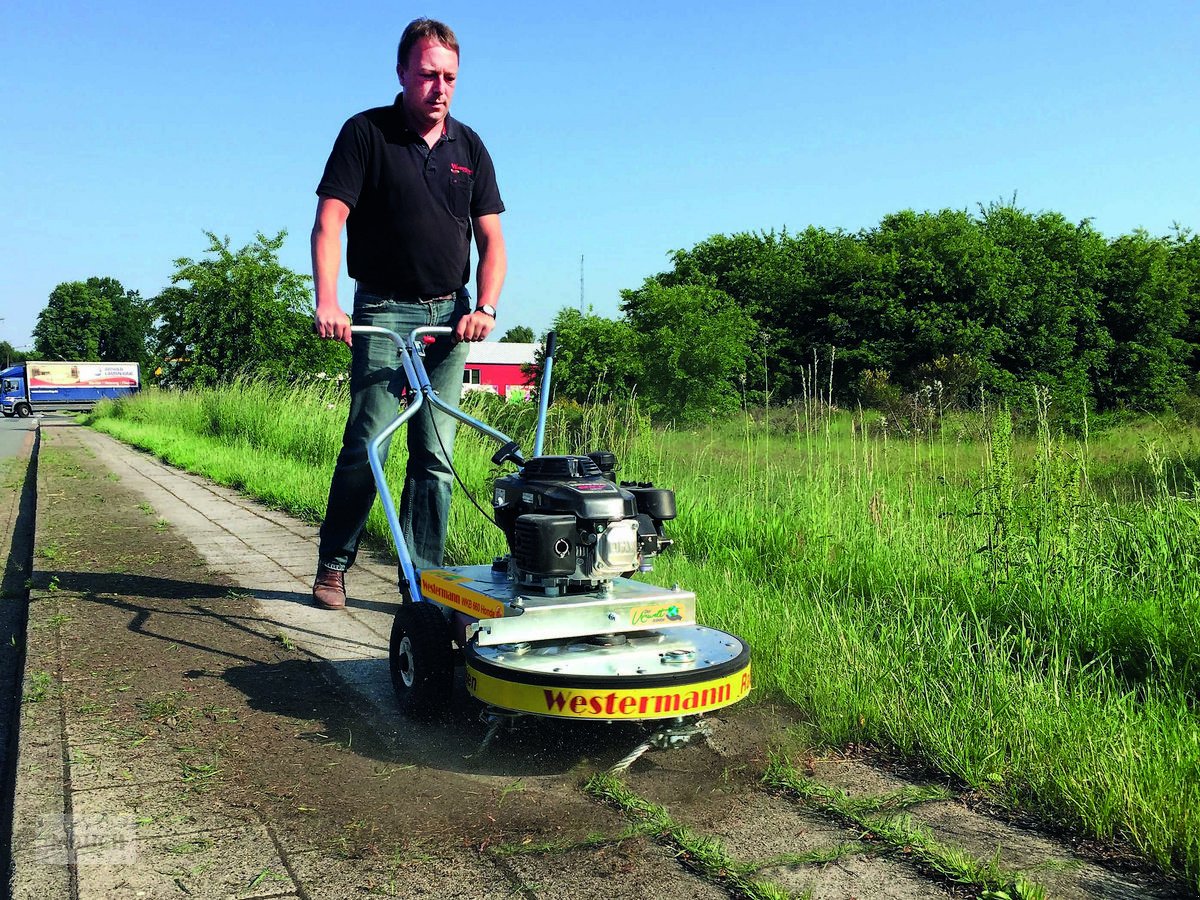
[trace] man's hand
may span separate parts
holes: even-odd
[[[352,346],[351,329],[351,319],[339,306],[328,309],[318,308],[314,316],[314,330],[319,337],[340,340],[348,346]]]
[[[458,322],[455,329],[455,340],[460,341],[476,342],[485,340],[495,326],[495,319],[485,313],[476,311],[462,317]]]

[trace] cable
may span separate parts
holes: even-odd
[[[452,473],[461,489],[482,516],[497,528],[501,527],[494,517],[482,508],[461,478],[453,462],[452,454],[448,453],[437,425],[436,414],[433,403],[426,406],[430,416],[430,422],[444,457],[447,461]]]

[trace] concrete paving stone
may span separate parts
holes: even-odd
[[[319,540],[312,539],[305,535],[298,535],[283,527],[261,518],[256,518],[254,528],[256,534],[262,539],[269,540],[271,547],[281,550],[292,551],[309,551],[315,558]]]
[[[239,563],[228,563],[214,559],[207,564],[212,571],[228,576],[242,591],[251,591],[269,595],[282,592],[297,594],[306,600],[311,588],[311,575],[306,579],[271,564],[269,570],[264,563],[264,558],[260,558]],[[268,602],[273,598],[266,596],[258,599]]]
[[[400,730],[401,714],[397,705],[385,658],[383,665],[385,673],[384,677],[377,679],[365,679],[347,684],[361,701],[371,709],[377,719],[382,716],[387,716],[395,722],[391,730],[395,731]],[[376,728],[383,731],[380,723],[376,721]],[[344,663],[334,665],[344,665]]]
[[[398,850],[393,856],[348,860],[333,858],[322,852],[289,854],[289,863],[305,893],[314,900],[353,900],[360,897],[377,895],[407,898],[493,900],[512,900],[521,896],[505,873],[488,860],[473,853],[464,852],[460,855],[431,854]]]
[[[218,573],[233,576],[235,580],[239,580],[243,573],[265,567],[264,562],[271,566],[270,574],[274,574],[275,561],[256,552],[248,551],[247,552],[222,554],[219,559],[214,557],[209,563],[209,568]],[[289,570],[289,574],[295,579],[298,573]],[[196,549],[202,553],[205,552],[198,545]]]
[[[274,526],[252,518],[251,522],[240,524],[230,523],[231,533],[243,547],[265,554],[276,552],[306,552],[315,559],[315,545],[303,546]]]
[[[386,655],[386,647],[381,651],[379,647],[367,646],[358,641],[347,641],[330,638],[320,639],[309,636],[302,638],[304,648],[325,660],[332,662],[378,658],[382,652]]]
[[[255,549],[240,537],[226,531],[204,535],[200,543],[205,546],[220,548],[224,550],[239,551]]]
[[[67,720],[67,750],[70,757],[86,758],[89,754],[89,748],[108,746],[115,753],[124,752],[139,740],[141,733],[136,726],[119,724],[96,715],[70,715]]]
[[[141,784],[74,792],[72,796],[72,821],[87,823],[111,822],[119,831],[117,839],[127,834],[129,839],[146,840],[245,827],[258,823],[255,812],[244,808],[225,805],[211,794],[200,794],[184,789],[165,786],[152,790]],[[79,841],[77,829],[77,843],[101,843],[105,841],[102,830],[92,828],[87,842]]]
[[[358,656],[382,655],[387,653],[388,640],[381,631],[370,627],[347,614],[322,610],[312,606],[289,605],[284,615],[278,617],[281,624],[297,635],[297,639],[303,641],[305,647],[311,641],[313,646],[335,642],[359,649]]]
[[[147,783],[160,784],[181,784],[185,773],[179,761],[141,747],[136,748],[105,742],[70,746],[70,779],[72,791],[79,791]]]
[[[703,832],[707,836],[720,840],[729,854],[740,862],[760,864],[766,860],[786,854],[804,854],[816,851],[830,851],[842,845],[863,848],[856,831],[839,826],[782,798],[762,793],[749,793],[741,796],[727,811],[725,821]]]
[[[315,556],[318,544],[315,531],[311,538],[306,535],[298,535],[286,528],[267,520],[256,517],[254,519],[253,533],[260,538],[269,538],[271,546],[283,550],[306,550]]]
[[[51,748],[61,759],[62,727],[59,703],[45,704],[27,703],[23,704],[20,720],[20,736],[22,751],[34,748]]]
[[[17,798],[14,804],[11,843],[14,851],[61,844],[65,846],[66,834],[65,799],[61,781],[34,779],[18,779]]]
[[[1061,843],[1030,830],[1019,828],[951,801],[939,801],[919,805],[908,810],[915,822],[926,829],[940,842],[961,848],[982,859],[991,859],[999,852],[1000,865],[1004,869],[1021,872],[1044,886],[1050,896],[1064,900],[1083,900],[1087,898],[1165,898],[1175,895],[1165,893],[1141,880],[1115,873],[1075,856]]]
[[[339,681],[349,685],[356,685],[369,683],[386,685],[389,690],[391,689],[389,662],[386,656],[372,656],[364,658],[347,660],[331,663],[331,668]]]
[[[131,743],[138,739],[139,733],[131,727],[93,713],[83,716],[73,716],[67,722],[67,733],[70,738],[72,752],[96,744],[118,744]]]
[[[315,558],[318,545],[317,541],[304,536],[297,535],[290,531],[265,519],[253,517],[253,524],[245,526],[245,530],[239,530],[235,532],[249,542],[253,541],[257,546],[265,546],[282,551],[307,551]]]
[[[315,542],[319,535],[319,527],[293,518],[285,512],[264,507],[260,507],[257,511],[259,515],[273,524],[298,537]]]
[[[277,565],[287,570],[297,577],[305,577],[310,578],[316,573],[316,556],[314,551],[310,549],[302,551],[288,551],[280,552],[273,549],[269,549],[261,553],[265,558],[269,559]]]
[[[278,591],[283,590],[294,590],[296,585],[303,583],[306,595],[311,588],[311,582],[299,581],[285,569],[273,563],[264,557],[258,562],[237,571],[234,580],[242,587],[249,590]],[[220,565],[220,560],[209,561],[209,565]]]
[[[210,535],[188,535],[189,541],[195,549],[202,553],[209,554],[219,553],[232,559],[253,558],[263,558],[263,554],[256,548],[251,547],[242,542],[229,542],[227,538],[221,535],[212,534]]]
[[[65,850],[49,855],[45,849],[22,849],[13,851],[11,866],[11,900],[46,900],[70,897],[70,871],[67,865]]]
[[[127,898],[175,898],[184,896],[206,900],[248,900],[298,892],[297,888],[264,827],[255,826],[162,839],[139,840],[120,846],[95,845],[77,850],[79,887],[78,900],[123,900]]]
[[[811,777],[824,785],[842,790],[852,797],[876,796],[907,788],[919,787],[917,783],[899,777],[862,761],[837,757],[826,757],[813,760]]]
[[[726,892],[682,868],[670,851],[643,838],[634,838],[616,844],[561,853],[520,855],[506,859],[508,866],[518,876],[520,885],[530,891],[540,900],[578,900],[582,897],[603,898],[607,900],[693,900],[716,900],[729,896]]]
[[[179,531],[188,538],[194,540],[209,538],[224,534],[224,530],[210,520],[203,512],[173,506],[172,507],[176,521],[174,523]],[[169,503],[174,504],[177,502],[171,496],[164,499]]]
[[[707,717],[709,732],[705,739],[707,746],[720,756],[728,758],[737,757],[759,758],[765,764],[771,748],[763,745],[763,735],[772,735],[783,748],[789,743],[788,730],[800,720],[796,710],[786,710],[771,704],[750,702],[737,705],[736,715],[724,715],[720,713]]]
[[[28,730],[23,722],[21,737],[21,753],[16,769],[18,773],[27,773],[32,780],[48,778],[56,774],[61,779],[63,772],[63,747],[60,729],[40,728],[35,732]]]
[[[907,864],[887,857],[852,855],[824,864],[779,867],[761,870],[758,876],[770,880],[795,895],[806,895],[812,900],[929,900],[933,898],[950,898],[954,895],[934,881],[923,877]]]
[[[306,562],[289,563],[282,567],[297,581],[304,584],[306,587],[310,587],[315,574],[314,570],[315,566],[311,558]]]

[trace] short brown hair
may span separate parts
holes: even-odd
[[[409,23],[403,33],[398,47],[397,58],[397,64],[400,68],[405,66],[412,49],[422,39],[431,38],[459,55],[459,45],[456,37],[450,27],[439,21],[427,18],[418,18]]]

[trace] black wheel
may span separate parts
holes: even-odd
[[[31,407],[26,403],[22,403],[17,405],[15,412],[18,417],[23,418],[29,417],[31,414]]]
[[[401,710],[406,714],[418,717],[436,716],[448,708],[454,683],[454,671],[449,623],[439,608],[429,602],[403,604],[395,615],[389,643],[389,663],[392,682]]]

